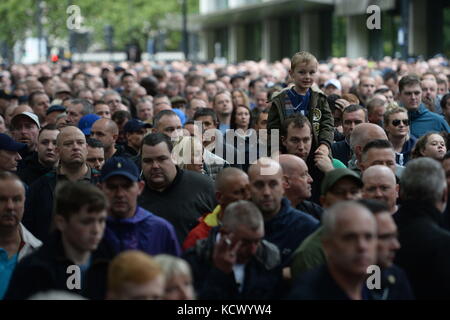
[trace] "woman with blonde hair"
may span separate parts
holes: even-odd
[[[174,256],[162,254],[154,256],[155,261],[159,264],[163,272],[165,280],[165,292],[163,298],[165,300],[191,300],[195,299],[195,294],[193,285],[191,268],[188,263],[184,260]]]

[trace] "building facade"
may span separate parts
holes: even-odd
[[[199,59],[209,61],[222,56],[230,63],[246,60],[264,60],[273,61],[288,57],[301,50],[311,51],[321,60],[334,56],[362,57],[380,59],[385,55],[402,57],[419,55],[429,57],[443,51],[444,12],[450,5],[449,0],[435,0],[431,1],[421,0],[200,0],[200,15],[195,17],[196,30],[199,34]],[[368,19],[372,19],[369,24],[373,26],[374,19],[379,19],[379,28],[368,29]],[[374,5],[379,12],[373,11],[368,12],[368,8]]]

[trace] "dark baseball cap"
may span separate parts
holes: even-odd
[[[15,95],[11,94],[9,94],[3,90],[0,90],[0,99],[10,100],[14,99],[18,99],[19,98]]]
[[[130,132],[135,132],[140,130],[143,128],[150,128],[153,126],[150,124],[137,119],[130,119],[125,125],[123,129],[125,133]]]
[[[240,79],[246,80],[245,79],[245,75],[242,73],[236,73],[238,74],[234,74],[230,79],[230,83],[233,83],[235,80]]]
[[[106,161],[104,165],[101,170],[100,182],[104,182],[109,178],[113,176],[123,176],[135,182],[139,180],[140,173],[138,168],[135,163],[131,160],[127,158],[123,157],[112,157]]]
[[[17,152],[22,150],[27,147],[27,145],[23,143],[16,142],[16,141],[6,134],[2,133],[0,133],[0,150],[3,150]]]
[[[66,110],[66,108],[64,106],[60,105],[52,105],[51,107],[47,109],[46,114],[47,115],[48,115],[53,112],[65,112]]]
[[[338,168],[333,170],[326,173],[321,186],[321,195],[325,195],[338,181],[346,177],[352,178],[361,188],[363,185],[363,183],[359,175],[354,171],[347,168]]]

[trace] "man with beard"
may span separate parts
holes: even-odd
[[[357,94],[359,99],[362,106],[366,106],[368,102],[374,95],[374,94],[376,87],[376,82],[374,78],[366,76],[365,76],[360,79],[360,80],[359,84],[357,88]]]
[[[18,175],[22,181],[29,185],[43,175],[49,172],[56,167],[59,159],[56,153],[56,141],[59,131],[55,125],[48,125],[40,131],[38,138],[37,152],[35,152],[27,158],[23,160],[23,165],[18,170]]]
[[[181,251],[173,226],[167,221],[138,206],[137,199],[143,189],[145,184],[139,177],[139,170],[132,160],[122,157],[114,157],[106,161],[101,172],[101,188],[108,199],[111,205],[109,209],[105,237],[116,254],[125,250],[141,250],[151,255],[164,254],[179,256]]]
[[[12,117],[10,127],[12,136],[14,140],[18,142],[27,144],[27,148],[21,151],[21,155],[23,159],[33,154],[37,150],[38,138],[40,128],[40,123],[36,114],[29,112],[22,112]]]
[[[42,243],[31,234],[21,223],[24,211],[25,195],[25,190],[23,185],[18,177],[8,172],[0,172],[0,265],[0,293],[0,300],[2,299],[7,289],[12,274],[18,262],[41,246]]]
[[[226,130],[230,128],[231,116],[233,106],[230,92],[223,91],[216,94],[213,101],[213,109],[216,113],[218,117],[219,123],[219,129],[224,135],[226,132]]]
[[[56,151],[60,160],[60,165],[57,169],[46,174],[38,179],[30,186],[25,205],[24,224],[28,229],[40,239],[45,242],[49,235],[53,206],[54,190],[59,182],[68,180],[73,181],[84,181],[94,183],[98,183],[99,172],[89,167],[86,162],[87,154],[86,138],[80,129],[72,126],[62,128],[57,138],[56,145]]]
[[[141,165],[142,171],[145,181],[145,187],[139,198],[139,205],[151,212],[168,220],[174,227],[180,243],[183,243],[189,231],[196,226],[198,220],[202,215],[213,211],[216,204],[213,181],[207,176],[197,172],[181,169],[175,165],[172,159],[172,143],[170,138],[162,133],[152,133],[144,136],[141,152]]]

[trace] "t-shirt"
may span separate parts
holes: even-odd
[[[12,257],[8,259],[8,252],[0,247],[0,300],[2,300],[5,294],[9,284],[9,282],[18,260],[18,255],[16,254],[12,256]]]
[[[304,116],[308,116],[309,110],[309,103],[311,94],[311,90],[309,88],[305,96],[300,94],[299,94],[294,90],[294,87],[287,91],[288,96],[293,106],[296,113],[300,113],[304,115]]]

